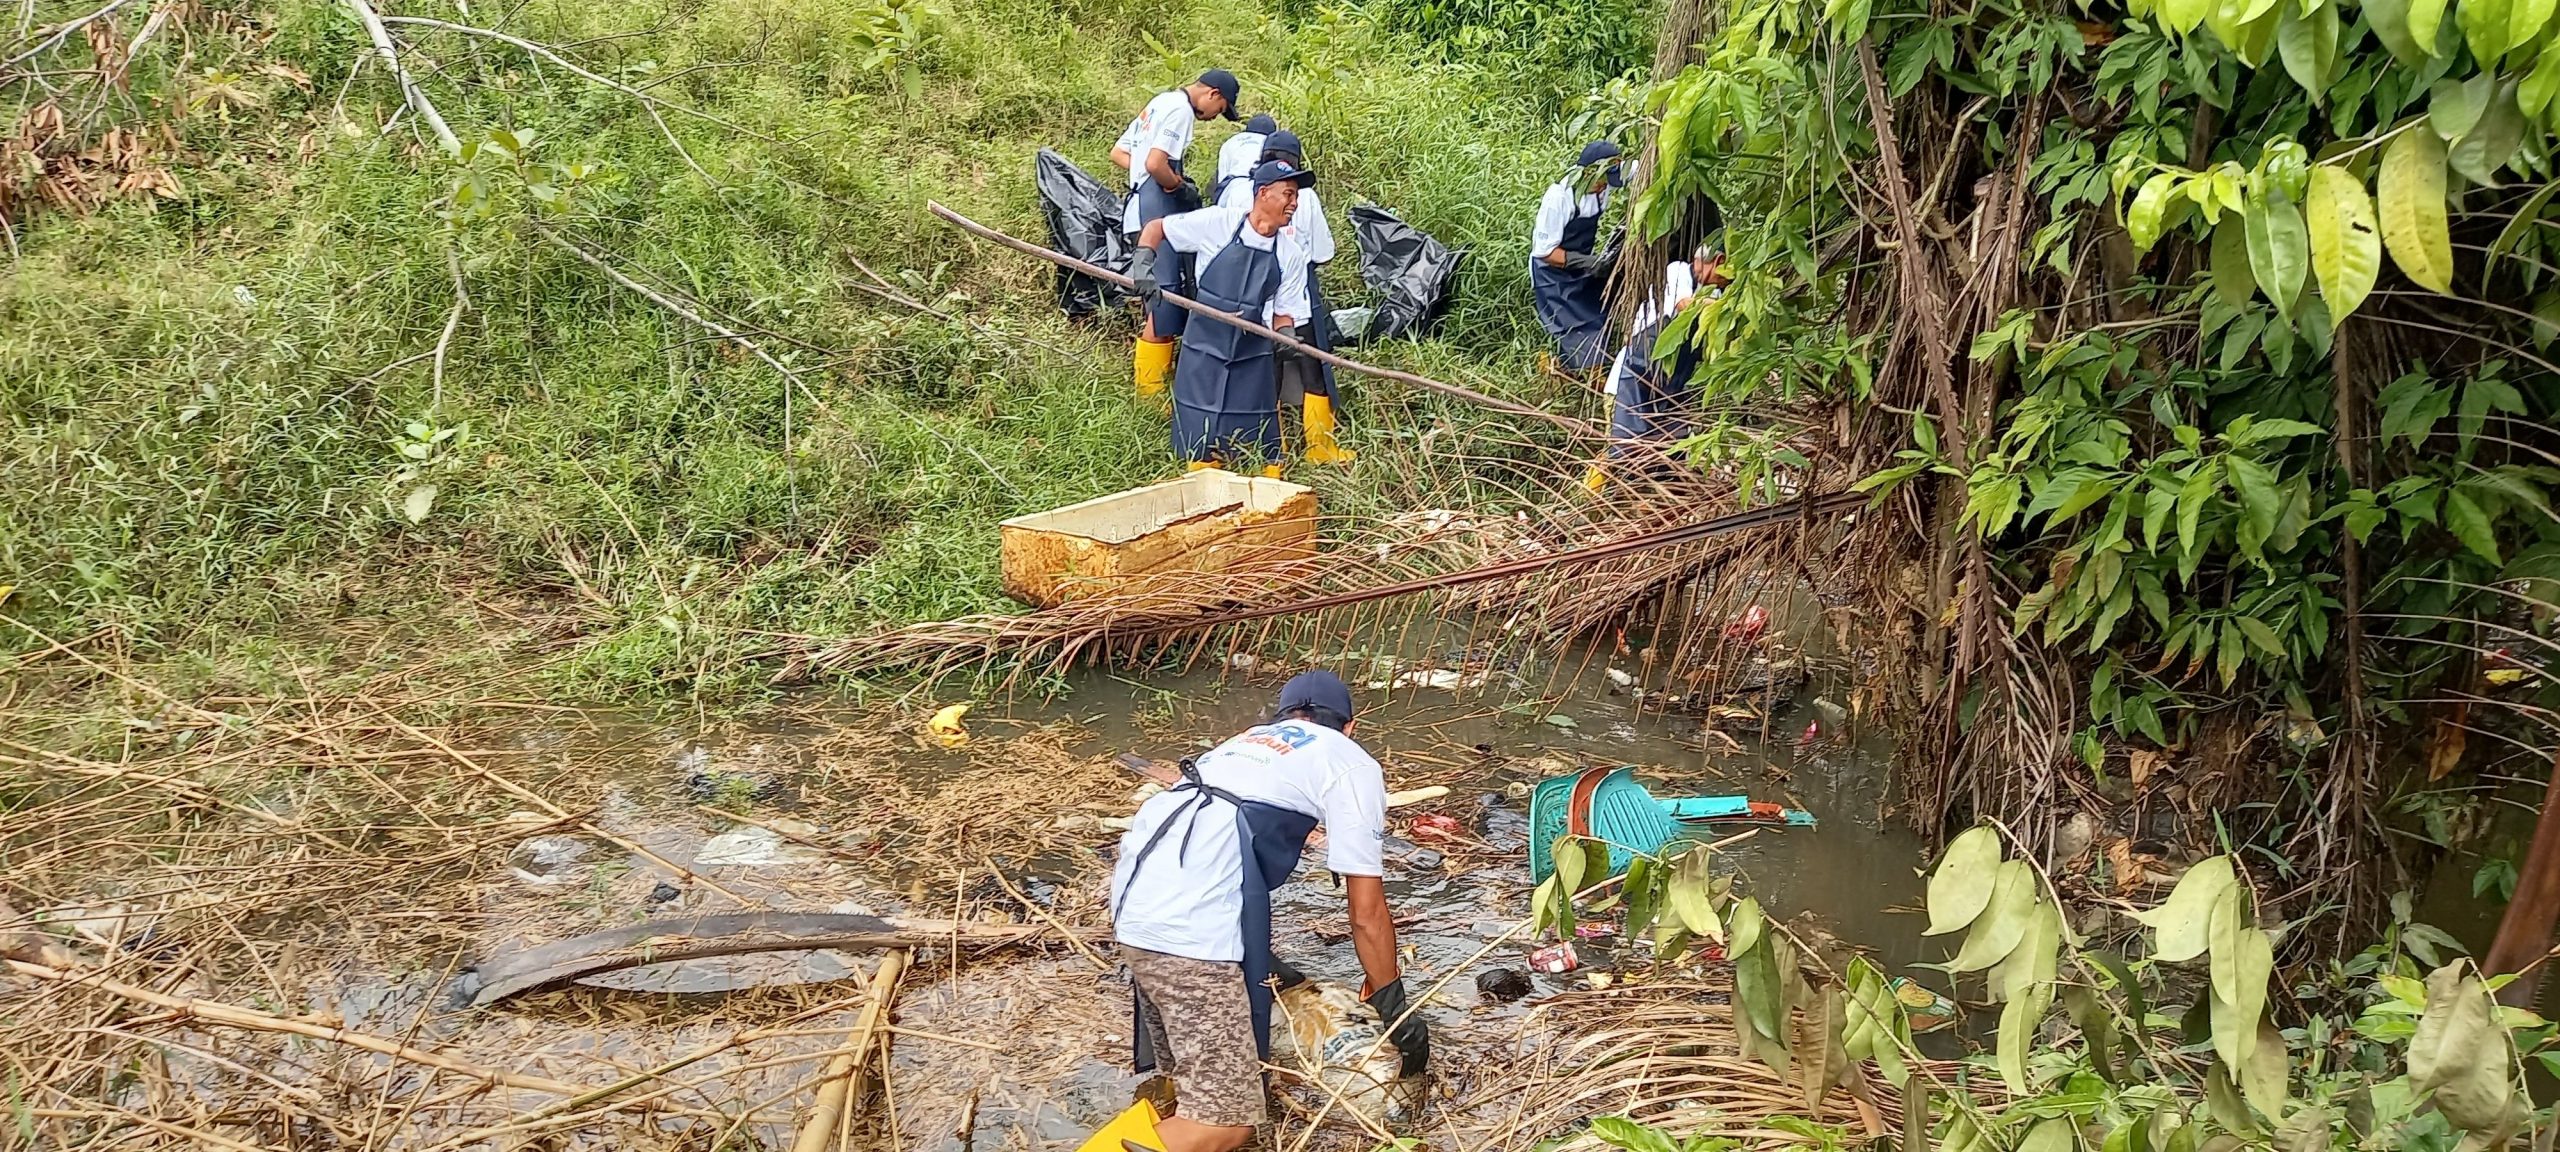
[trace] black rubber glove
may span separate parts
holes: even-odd
[[[1584,275],[1594,275],[1603,271],[1607,265],[1607,259],[1595,252],[1576,253],[1568,251],[1565,258],[1565,268]]]
[[[1204,205],[1199,186],[1194,180],[1185,175],[1176,194],[1177,205],[1189,210],[1197,210]]]
[[[1307,977],[1288,962],[1274,955],[1270,963],[1270,974],[1277,988],[1284,990],[1306,982]]]
[[[1160,290],[1155,269],[1157,254],[1156,248],[1138,244],[1132,252],[1128,274],[1138,295],[1142,298],[1153,298]]]
[[[1409,1003],[1400,977],[1373,991],[1367,1001],[1390,1027],[1389,1036],[1402,1053],[1401,1073],[1409,1078],[1427,1070],[1430,1049],[1428,1032],[1419,1010],[1408,1014]]]

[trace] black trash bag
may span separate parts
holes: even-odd
[[[1128,270],[1133,242],[1123,231],[1123,198],[1054,150],[1041,148],[1035,156],[1035,179],[1053,250],[1125,275]],[[1059,309],[1070,317],[1083,317],[1131,298],[1125,290],[1063,267],[1056,268],[1056,289]]]
[[[1359,250],[1359,269],[1363,281],[1376,296],[1375,314],[1362,340],[1420,334],[1448,310],[1456,271],[1466,254],[1464,249],[1453,250],[1376,205],[1360,204],[1348,212]]]

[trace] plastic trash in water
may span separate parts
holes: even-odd
[[[946,748],[956,748],[966,743],[969,737],[961,722],[972,705],[964,702],[943,707],[934,713],[927,723],[928,730],[937,743]]]
[[[1537,949],[1530,954],[1527,960],[1528,967],[1537,972],[1549,974],[1561,974],[1576,970],[1580,965],[1578,954],[1571,942],[1567,941]]]

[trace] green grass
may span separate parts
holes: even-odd
[[[1378,357],[1519,396],[1553,399],[1528,369],[1539,346],[1519,252],[1539,193],[1572,145],[1564,118],[1581,94],[1542,90],[1499,65],[1442,62],[1338,9],[1289,25],[1233,3],[989,0],[940,8],[913,99],[891,75],[859,67],[862,4],[817,0],[527,4],[505,29],[572,52],[585,65],[750,130],[667,113],[668,125],[720,188],[694,174],[637,104],[490,41],[402,29],[443,113],[466,138],[504,128],[538,135],[527,161],[594,165],[557,216],[536,209],[516,168],[484,153],[477,165],[495,205],[482,219],[438,217],[460,169],[405,128],[379,133],[398,96],[376,67],[348,81],[361,39],[333,2],[248,7],[256,34],[195,28],[195,59],[137,63],[136,92],[183,107],[215,68],[238,74],[257,104],[176,119],[183,200],[116,199],[89,216],[39,210],[16,222],[21,255],[0,280],[0,582],[19,586],[5,610],[65,639],[111,628],[188,684],[269,687],[437,660],[500,674],[500,648],[533,648],[561,694],[730,689],[758,682],[775,634],[834,634],[1005,607],[994,578],[996,521],[1170,475],[1162,418],[1128,393],[1125,330],[1070,328],[1050,310],[1046,266],[962,238],[923,213],[933,199],[1028,238],[1042,235],[1029,174],[1033,150],[1051,144],[1099,173],[1112,137],[1149,93],[1216,62],[1245,76],[1246,100],[1304,134],[1337,214],[1366,197],[1476,254],[1444,334]],[[606,280],[541,238],[561,228],[626,269],[736,318],[801,373],[802,387]],[[1391,453],[1443,407],[1364,387],[1354,446]],[[995,334],[888,305],[850,288],[846,252]],[[1374,467],[1319,477],[1338,510],[1384,506]],[[437,392],[427,360],[454,301],[449,256],[471,295]],[[410,422],[458,430],[417,462],[398,447]],[[420,482],[439,488],[426,520],[409,524],[400,500]],[[1337,300],[1360,294],[1347,257],[1331,270]]]

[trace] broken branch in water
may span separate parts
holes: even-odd
[[[1580,437],[1596,433],[1590,423],[1406,372],[1350,360],[1243,317],[1199,303],[1172,292],[1164,292],[1162,298],[1190,312],[1237,327],[1335,367],[1411,385],[1505,413],[1544,421]],[[1024,241],[978,223],[936,202],[928,202],[927,211],[967,232],[1134,292],[1134,283],[1125,276],[1093,264]]]
[[[611,972],[661,963],[763,952],[927,946],[939,943],[1003,944],[1029,940],[1052,930],[1046,925],[995,925],[829,913],[756,912],[672,918],[598,932],[532,948],[496,959],[480,969],[481,985],[472,998],[474,1006],[486,1006],[517,994]]]
[[[807,1121],[797,1133],[792,1152],[825,1152],[847,1120],[850,1102],[857,1099],[874,1047],[885,1049],[889,1041],[883,1029],[910,954],[908,948],[892,949],[883,956],[871,982],[869,998],[847,1040],[825,1067],[819,1092]]]
[[[97,989],[117,996],[180,1013],[187,1017],[215,1025],[302,1036],[349,1046],[473,1079],[483,1083],[573,1097],[588,1091],[586,1086],[489,1069],[431,1050],[417,1048],[377,1036],[307,1020],[279,1016],[213,1001],[170,995],[107,978],[92,971],[57,968],[11,958],[0,958],[0,965],[13,973],[53,983]]]

